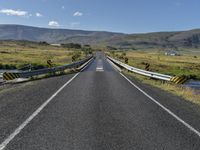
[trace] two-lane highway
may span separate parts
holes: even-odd
[[[16,89],[0,92],[0,135],[1,149],[16,150],[42,150],[46,149],[51,150],[108,150],[165,150],[200,150],[200,137],[198,134],[200,127],[200,107],[196,106],[155,88],[151,87],[149,88],[142,84],[141,87],[155,98],[164,108],[154,102],[146,95],[131,84],[110,65],[103,54],[99,52],[95,60],[82,72],[78,74],[52,78],[31,83],[25,85],[21,85]],[[191,126],[187,126],[182,122],[173,116],[174,114]],[[168,108],[172,114],[164,109]],[[195,129],[193,131],[190,127]]]

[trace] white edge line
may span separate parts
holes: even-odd
[[[145,92],[131,81],[124,75],[121,73],[119,74],[123,77],[132,85],[146,96],[155,103],[168,113],[172,116],[178,121],[181,123],[193,132],[200,137],[200,132],[187,123],[182,119],[175,114],[167,108],[153,98]]]
[[[92,62],[92,60],[94,60],[94,58],[92,58],[83,64],[83,65],[78,68],[78,69],[81,69],[80,72],[82,72]],[[81,68],[82,68],[82,69]]]
[[[13,133],[8,136],[9,137],[5,139],[0,145],[0,150],[2,150],[8,145],[10,141],[14,139],[16,135],[17,136],[21,131],[22,129],[23,131],[23,128],[35,118],[47,105],[48,103],[52,101],[54,97],[56,97],[58,93],[59,93],[74,79],[80,74],[78,73],[76,74],[69,80],[58,90],[46,101],[29,117],[16,129],[15,130]]]
[[[16,137],[14,136],[17,136],[24,128],[28,124],[44,109],[48,104],[48,103],[52,101],[53,99],[54,98],[74,79],[78,76],[80,72],[76,74],[69,80],[58,90],[46,101],[29,117],[11,134],[0,144],[0,150],[3,150],[10,142],[11,141]]]
[[[30,116],[17,128],[16,128],[14,132],[9,135],[0,145],[0,150],[2,150],[17,136],[31,121],[46,107],[53,99],[54,98],[71,82],[77,77],[80,73],[81,72],[91,63],[93,59],[91,59],[91,60],[87,62],[85,66],[81,69],[79,73],[77,73],[69,80],[59,89],[47,100]]]
[[[114,68],[116,70],[120,72],[122,71],[120,68],[107,58],[107,60]]]

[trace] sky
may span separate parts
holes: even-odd
[[[196,28],[200,28],[200,0],[0,0],[0,24],[17,24],[49,28],[60,28],[73,29],[90,30],[107,31],[129,33],[142,33],[164,31],[175,31],[188,30]]]

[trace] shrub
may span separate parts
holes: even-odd
[[[72,62],[79,60],[81,56],[81,52],[74,52],[72,56]]]
[[[81,49],[82,48],[81,44],[73,43],[68,43],[66,44],[61,44],[62,47],[66,48],[70,48]]]

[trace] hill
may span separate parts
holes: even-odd
[[[109,44],[113,46],[125,48],[135,47],[136,48],[150,48],[159,47],[168,48],[185,47],[189,47],[198,48],[200,45],[200,30],[198,29],[194,30],[187,31],[171,32],[159,32],[155,33],[139,34],[135,34],[125,35],[109,39],[110,40],[105,41],[106,46],[108,44]]]
[[[119,48],[141,48],[164,47],[192,47],[196,48],[200,46],[200,29],[191,30],[187,31],[169,32],[161,32],[141,34],[129,34],[117,33],[102,31],[86,31],[80,30],[58,29],[53,29],[33,27],[28,26],[16,25],[0,25],[0,40],[6,40],[10,39],[15,40],[26,40],[39,42],[40,41],[45,41],[49,43],[68,43],[72,42],[75,43],[95,45],[102,46],[111,46]]]
[[[54,29],[42,28],[34,27],[19,25],[0,25],[0,40],[20,40],[37,41],[37,42],[41,41],[45,41],[49,43],[62,43],[75,42],[83,44],[94,44],[102,40],[103,39],[109,39],[115,36],[121,35],[123,34],[109,32],[99,31],[87,31],[79,30],[59,29]]]

